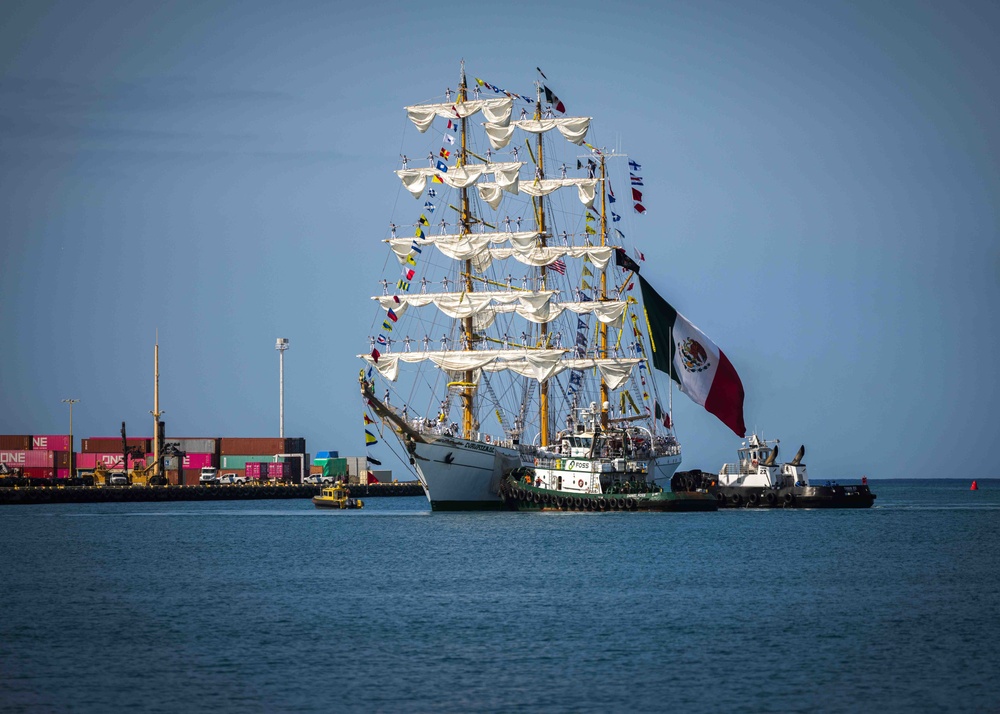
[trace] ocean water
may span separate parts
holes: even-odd
[[[431,513],[424,499],[368,499],[364,511],[320,512],[306,501],[64,505],[7,507],[0,511],[0,711],[95,711],[422,711],[1000,711],[1000,480],[981,480],[978,493],[960,480],[872,481],[877,505],[862,511],[724,511],[709,514]]]

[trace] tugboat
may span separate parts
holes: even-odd
[[[364,507],[363,500],[350,497],[350,491],[342,481],[338,481],[331,487],[326,487],[322,489],[320,495],[313,497],[312,501],[316,507],[321,508],[344,509],[360,509]]]
[[[625,425],[601,427],[601,411],[593,401],[588,409],[581,409],[579,423],[571,419],[568,428],[558,433],[555,449],[538,449],[532,466],[522,466],[506,473],[500,484],[499,493],[508,509],[523,511],[559,510],[564,511],[715,511],[718,507],[716,499],[704,489],[664,491],[650,474],[655,450],[650,435],[640,428]]]
[[[715,497],[720,508],[870,508],[876,498],[864,481],[861,485],[842,485],[828,481],[821,483],[810,482],[803,459],[806,447],[801,446],[793,459],[786,463],[777,463],[779,440],[765,440],[754,433],[738,450],[738,463],[724,464],[717,475],[694,471],[676,473],[671,481],[671,489],[678,492],[686,492],[691,489],[704,489]]]

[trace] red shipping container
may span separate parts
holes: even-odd
[[[62,479],[69,478],[69,469],[57,469],[57,478]]]
[[[305,438],[249,438],[225,437],[220,440],[220,455],[245,455],[249,454],[273,456],[278,454],[301,453],[305,452]]]
[[[31,441],[32,437],[29,435],[25,436],[17,435],[0,435],[0,450],[9,450],[14,451],[27,450],[31,450]]]
[[[36,450],[46,450],[66,452],[70,451],[69,435],[37,435],[32,437],[32,444],[31,449]]]
[[[25,467],[48,468],[54,467],[54,452],[50,451],[41,451],[19,450],[17,451],[0,451],[0,463],[5,463],[9,467]]]
[[[94,437],[86,438],[81,440],[81,452],[88,453],[120,453],[122,448],[122,439],[120,437]],[[147,437],[129,437],[126,442],[128,446],[137,448],[144,454],[152,451],[152,439]]]
[[[195,486],[199,485],[199,481],[201,474],[201,469],[185,469],[181,471],[183,478],[183,485],[188,486]]]
[[[52,479],[55,472],[54,468],[34,467],[25,467],[23,470],[23,476],[27,478],[48,479]]]

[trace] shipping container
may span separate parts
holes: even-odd
[[[119,437],[93,437],[81,439],[81,452],[86,453],[113,453],[122,451],[122,439]],[[144,454],[152,452],[152,439],[147,437],[131,437],[127,439],[127,446],[138,448]]]
[[[214,438],[169,437],[166,437],[164,445],[169,444],[174,444],[181,451],[188,453],[204,453],[216,455],[218,450],[218,440]]]
[[[69,460],[70,454],[68,451],[54,451],[53,453],[55,469],[68,469],[70,466]]]
[[[65,479],[69,477],[69,468],[65,469],[56,469],[58,479]]]
[[[305,452],[305,438],[258,438],[224,437],[220,440],[220,446],[219,450],[221,455],[231,455],[248,454],[255,455],[296,454]]]
[[[182,458],[182,468],[198,468],[215,466],[215,457],[214,453],[203,454],[199,453],[189,453]],[[164,469],[177,469],[177,457],[164,457]],[[150,453],[146,455],[147,463],[152,463],[155,459],[154,454]]]
[[[267,477],[272,480],[282,478],[289,478],[293,473],[292,464],[286,461],[286,462],[271,463],[267,464]],[[296,463],[296,475],[298,474],[297,467],[299,466]]]
[[[98,462],[103,463],[108,470],[113,470],[122,471],[123,458],[121,453],[79,453],[76,455],[77,469],[92,470],[96,467]],[[130,457],[128,462],[130,470],[137,466],[143,467],[148,463],[145,458],[141,458],[137,459]]]
[[[23,478],[48,479],[52,479],[56,469],[43,467],[24,467],[22,472]]]
[[[0,450],[8,451],[14,451],[31,450],[31,445],[32,437],[29,435],[22,436],[18,435],[0,435]]]
[[[11,451],[5,450],[0,452],[0,463],[4,463],[9,467],[14,467],[51,468],[55,467],[53,451],[41,451],[23,450]]]
[[[339,458],[339,451],[319,451],[316,455],[316,459],[320,459]]]
[[[69,435],[36,435],[32,437],[32,450],[46,450],[64,452],[70,451]]]
[[[250,461],[245,464],[245,475],[249,477],[249,478],[258,479],[267,475],[266,466],[267,466],[266,462],[256,462]]]

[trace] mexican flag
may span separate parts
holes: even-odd
[[[719,419],[741,437],[745,437],[746,431],[743,414],[744,390],[738,374],[724,353],[705,335],[664,300],[642,277],[638,276],[640,282],[647,325],[652,345],[654,367],[668,374],[680,386],[680,390]]]

